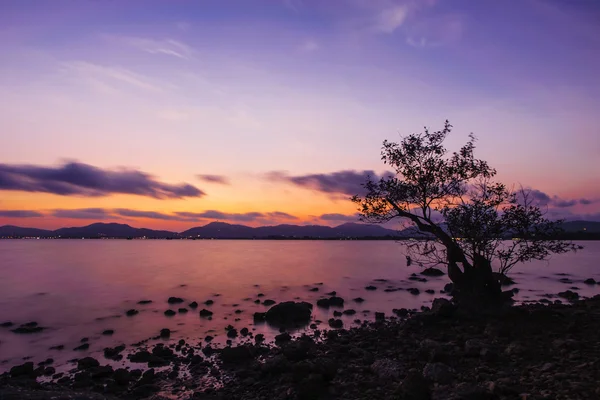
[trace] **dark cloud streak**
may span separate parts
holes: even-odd
[[[291,176],[284,172],[277,171],[273,171],[267,174],[267,179],[274,181],[282,181],[290,183],[300,187],[315,190],[329,194],[337,195],[340,194],[349,196],[365,194],[365,190],[362,186],[366,181],[369,176],[374,180],[378,180],[382,177],[389,177],[394,175],[388,171],[381,176],[370,170],[359,171],[351,170],[342,170],[337,172]]]
[[[28,210],[0,210],[0,217],[15,218],[30,218],[43,217],[44,215],[36,211]]]
[[[230,179],[225,176],[221,175],[201,174],[196,175],[196,176],[199,180],[210,183],[215,183],[225,185],[230,185],[230,181],[228,180]]]

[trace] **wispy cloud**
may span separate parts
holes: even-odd
[[[369,176],[374,180],[378,180],[381,176],[389,176],[390,172],[380,176],[372,170],[359,171],[349,170],[337,171],[337,172],[291,176],[285,172],[277,171],[270,172],[265,175],[268,180],[286,182],[301,187],[318,191],[329,194],[345,195],[350,196],[363,193],[364,191],[363,185]]]
[[[388,33],[393,33],[397,29],[405,22],[409,12],[409,7],[405,4],[403,5],[398,5],[383,9],[376,16],[374,20],[372,28],[377,32]]]
[[[199,180],[210,183],[215,183],[225,185],[229,185],[230,183],[229,178],[225,176],[221,175],[201,174],[196,175],[196,176]]]
[[[206,194],[196,187],[186,183],[176,184],[169,184],[158,181],[151,175],[138,170],[121,168],[116,170],[103,169],[90,165],[78,162],[70,162],[54,167],[31,165],[0,164],[0,190],[52,193],[57,195],[93,197],[106,196],[113,194],[131,194],[150,197],[158,199],[193,197],[201,197]]]
[[[117,92],[119,88],[114,86],[119,83],[124,83],[139,89],[155,92],[163,91],[161,87],[151,82],[150,78],[144,76],[124,68],[107,66],[92,63],[83,61],[64,62],[63,66],[69,73],[73,73],[77,77],[96,87],[99,85]]]
[[[453,44],[459,41],[463,35],[464,29],[464,22],[462,16],[454,14],[452,15],[440,15],[436,16],[419,18],[409,24],[406,30],[406,41],[410,46],[422,48],[425,47],[435,47]]]
[[[358,214],[349,215],[337,213],[330,213],[326,214],[323,214],[317,217],[319,219],[323,221],[335,221],[354,222],[358,222],[359,218]]]
[[[205,219],[222,220],[244,222],[251,222],[261,218],[265,217],[265,214],[258,212],[236,213],[228,213],[215,210],[208,210],[201,212],[197,213],[191,212],[176,212],[175,214],[180,217]]]
[[[157,40],[148,38],[134,37],[125,37],[121,40],[127,44],[140,50],[152,54],[159,54],[173,56],[182,59],[190,59],[193,53],[192,47],[180,41],[169,39]]]
[[[104,209],[100,208],[85,208],[81,209],[58,209],[51,211],[50,215],[57,218],[74,219],[97,220],[103,220],[111,217],[110,213]]]
[[[37,211],[29,210],[0,210],[0,217],[15,218],[27,218],[44,217],[42,216],[44,215]]]

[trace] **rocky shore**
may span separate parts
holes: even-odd
[[[88,357],[77,360],[70,373],[56,374],[50,360],[40,365],[25,363],[0,376],[0,399],[81,399],[218,399],[400,399],[410,400],[596,399],[600,398],[600,295],[589,299],[573,300],[573,304],[539,303],[511,307],[485,315],[468,313],[441,299],[435,301],[432,310],[414,314],[398,309],[395,316],[378,315],[376,321],[351,329],[313,329],[311,334],[292,339],[283,326],[275,344],[263,344],[259,334],[254,337],[248,331],[228,332],[230,338],[241,338],[234,347],[218,348],[210,345],[210,338],[203,338],[197,343],[181,341],[167,345],[141,346],[126,355],[134,367],[113,369],[106,361]],[[105,349],[106,360],[123,358],[124,348]],[[285,323],[298,323],[307,316],[295,318],[284,312]],[[300,313],[311,305],[296,303]],[[257,318],[273,318],[274,312]],[[334,319],[328,326],[337,326]]]

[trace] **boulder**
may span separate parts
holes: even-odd
[[[195,309],[198,307],[198,303],[195,301],[193,302],[192,302],[188,305],[190,308]]]
[[[167,301],[169,305],[170,304],[179,304],[184,302],[185,301],[181,298],[177,297],[169,297]]]
[[[410,293],[413,295],[418,295],[420,294],[420,290],[417,288],[409,288],[408,291]]]
[[[213,312],[206,309],[202,309],[199,313],[200,317],[209,317],[213,315]]]
[[[160,337],[163,338],[169,338],[171,333],[170,329],[166,328],[162,328],[160,332]]]
[[[164,313],[165,316],[172,316],[176,315],[176,312],[173,310],[169,310],[171,309],[167,310]]]
[[[34,369],[34,365],[33,362],[27,362],[25,363],[17,366],[13,366],[10,370],[10,374],[13,378],[18,377],[29,376],[33,376]]]
[[[337,307],[343,307],[344,303],[344,299],[340,297],[334,296],[333,296],[329,298],[329,302],[330,306]]]
[[[265,319],[268,324],[278,327],[292,327],[306,325],[308,324],[311,318],[312,310],[312,304],[305,302],[296,302],[290,301],[286,302],[280,303],[270,308],[265,314]]]
[[[116,384],[123,386],[127,386],[129,382],[130,382],[132,378],[130,373],[127,369],[121,368],[118,369],[113,372],[113,378]]]
[[[236,363],[248,361],[254,359],[254,351],[253,347],[248,345],[243,345],[245,346],[227,347],[223,348],[220,353],[221,360],[225,363]]]
[[[589,278],[585,280],[584,283],[590,285],[595,285],[597,283],[593,278]]]
[[[179,308],[178,311],[180,313],[187,313],[188,311],[188,309],[186,308]]]
[[[352,300],[357,303],[361,303],[365,301],[363,298],[359,297],[355,298]]]
[[[210,305],[214,304],[214,301],[210,299],[208,300],[207,300],[203,303],[206,305]]]
[[[271,299],[268,299],[264,300],[262,304],[266,306],[271,306],[277,303],[275,302],[277,301],[275,301]]]
[[[453,315],[456,309],[456,308],[448,299],[442,298],[437,298],[432,301],[431,311],[435,314],[442,317],[449,317]]]
[[[442,276],[446,275],[445,274],[445,273],[439,269],[431,267],[429,268],[427,268],[421,272],[421,275],[433,277]]]
[[[30,322],[19,326],[19,327],[12,330],[12,332],[19,334],[28,334],[37,333],[42,331],[46,328],[39,326],[37,322]]]
[[[423,377],[432,381],[436,383],[443,384],[448,384],[452,382],[454,378],[454,370],[445,364],[437,362],[435,363],[430,363],[426,364],[423,370]]]
[[[343,321],[339,319],[336,319],[332,318],[328,320],[329,326],[333,328],[338,329],[343,327]]]
[[[77,363],[78,369],[83,370],[101,366],[100,365],[100,364],[95,358],[91,357],[85,357],[77,361]]]
[[[345,315],[352,315],[356,314],[356,311],[353,309],[346,309],[348,310],[344,310],[343,313]]]
[[[565,290],[567,291],[560,292],[559,291],[558,296],[568,300],[570,301],[574,301],[579,299],[579,294],[570,290]]]

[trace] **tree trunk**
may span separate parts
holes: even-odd
[[[467,262],[461,249],[456,246],[452,249],[448,251],[449,256],[448,263],[448,275],[454,284],[453,297],[458,304],[462,306],[487,308],[499,306],[505,303],[509,298],[502,293],[502,289],[498,280],[494,277],[490,262],[482,256],[476,256],[473,265]],[[463,268],[461,271],[456,260],[460,258]]]

